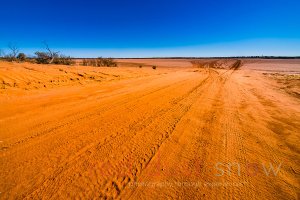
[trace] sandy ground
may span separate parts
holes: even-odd
[[[147,199],[298,199],[300,195],[300,76],[300,60],[243,60],[243,66],[238,69],[229,69],[196,68],[187,60],[142,60],[119,60],[120,64],[119,68],[72,67],[0,62],[0,199],[72,199],[76,198],[91,199],[96,198]],[[152,70],[151,65],[156,65],[158,69]]]

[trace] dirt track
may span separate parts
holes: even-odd
[[[298,98],[278,89],[280,87],[257,71],[245,69],[201,69],[189,67],[179,67],[175,69],[165,69],[158,67],[158,70],[121,68],[118,77],[113,76],[117,71],[112,71],[110,77],[98,83],[80,79],[81,84],[63,82],[65,86],[50,89],[20,90],[5,89],[0,95],[0,199],[32,198],[57,199],[81,197],[85,199],[100,198],[164,199],[168,198],[199,199],[203,198],[214,199],[298,199],[300,194],[300,147],[300,106]],[[278,175],[265,173],[271,163]],[[28,77],[34,72],[27,72]],[[1,70],[3,78],[5,70]]]

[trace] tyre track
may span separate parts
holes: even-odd
[[[80,152],[78,152],[70,157],[66,162],[74,160],[75,162],[77,157],[80,157],[80,155],[87,152],[89,148],[92,148],[97,145],[97,142],[95,141],[89,141],[94,145],[87,146],[89,147],[84,147],[78,150]],[[74,146],[67,145],[72,143],[73,142],[65,141],[66,142],[63,141],[62,145],[65,143],[65,146],[61,146],[61,145],[56,148],[61,152],[61,150],[65,148],[66,150],[69,149],[76,150],[76,148],[74,148]],[[184,88],[187,85],[185,84],[189,84],[188,79],[186,79],[182,81],[177,81],[177,83],[173,85],[169,85],[165,87],[170,89],[167,90],[171,90],[172,88],[176,88],[178,84],[182,84]],[[137,99],[134,100],[136,101],[129,103],[126,106],[122,105],[121,107],[123,110],[128,108],[126,107],[129,107],[133,108],[136,110],[140,109],[137,107],[135,108],[132,106],[139,100]],[[156,90],[156,92],[152,91],[153,92],[151,93],[156,95],[156,93],[167,94],[163,89],[158,89],[160,90]],[[110,136],[109,136],[103,141],[105,142],[109,141],[108,140],[114,138]],[[146,118],[144,120],[148,121],[147,120],[147,118],[151,118],[151,114],[150,116],[146,115],[147,116],[141,116],[144,117],[140,119]],[[59,173],[63,167],[58,167],[57,173],[53,173],[55,174]],[[74,138],[77,142],[77,144],[79,140],[79,143],[81,139],[77,137],[78,138]],[[124,112],[122,111],[116,111],[116,109],[111,111],[116,113],[120,112]],[[57,155],[55,152],[52,157],[52,153],[50,153],[50,158]],[[40,159],[39,156],[37,156],[33,158],[37,160]],[[59,166],[63,166],[67,164],[65,163],[61,163],[61,165]],[[61,132],[60,134],[66,134],[65,132]],[[146,95],[142,98],[144,98],[150,95]],[[34,179],[39,179],[38,177],[34,177]],[[22,168],[22,165],[18,166]],[[39,182],[41,181],[37,181],[37,185]],[[132,125],[135,123],[134,120]],[[49,169],[45,170],[48,171]],[[97,116],[96,116],[94,117],[99,117]],[[106,128],[104,127],[103,127],[104,129]],[[110,130],[108,129],[107,129],[105,130]],[[69,148],[66,147],[69,146]],[[5,154],[6,156],[8,155],[6,154]],[[31,161],[29,162],[34,162],[32,161]],[[17,171],[17,169],[14,170]],[[40,174],[42,173],[43,175],[42,171]]]
[[[139,95],[139,96],[134,97],[130,96],[126,97],[121,100],[116,102],[112,105],[109,103],[104,104],[102,108],[93,111],[88,114],[77,113],[66,116],[65,120],[63,120],[67,122],[63,123],[58,121],[52,122],[50,125],[50,122],[36,125],[35,129],[38,129],[38,131],[29,136],[11,144],[7,144],[6,146],[6,150],[27,142],[28,143],[32,140],[43,136],[48,134],[53,133],[59,129],[70,126],[70,125],[88,118],[90,118],[100,114],[101,115],[105,114],[105,112],[116,110],[119,106],[129,104],[131,104],[138,101],[142,98],[148,96],[152,94],[174,86],[170,85],[166,85],[166,86],[153,90],[148,93]],[[47,127],[52,127],[50,128],[46,128],[43,132],[39,131],[44,126]],[[179,82],[186,82],[189,80],[187,79],[185,80]],[[30,132],[34,132],[36,131],[32,131]],[[55,125],[58,124],[60,125]]]
[[[166,132],[161,136],[162,138],[155,143],[151,145],[146,143],[142,145],[133,142],[125,145],[124,149],[128,148],[129,149],[140,150],[137,152],[144,152],[145,157],[141,157],[134,168],[136,170],[132,173],[131,177],[121,177],[122,180],[131,180],[140,173],[141,170],[147,166],[147,164],[155,154],[155,153],[159,147],[169,135],[175,129],[176,125],[180,120],[183,115],[187,112],[190,106],[198,95],[199,89],[202,85],[209,78],[207,78],[185,95],[179,98],[175,99],[172,103],[175,107],[165,113],[162,118],[154,119],[154,121],[141,132],[138,133],[138,137],[140,138],[151,134],[160,133],[160,124],[164,124]],[[100,145],[97,145],[96,151],[91,151],[97,153],[92,153],[88,158],[93,158],[85,160],[80,164],[82,165],[96,159],[96,158],[107,157],[107,156],[112,150],[118,152],[123,150],[116,148],[124,143],[129,138],[133,137],[132,141],[141,141],[135,137],[137,133],[133,134],[133,136],[131,132],[130,136],[125,134],[108,141],[108,143]],[[118,194],[117,197],[121,191],[120,187],[117,182],[117,181],[112,178],[111,181],[107,181],[107,185],[104,190],[109,191],[108,193]],[[71,167],[68,173],[64,168],[65,175],[62,176],[61,173],[55,175],[55,179],[64,180],[63,176],[68,176],[69,172],[79,168],[82,172],[88,170],[87,166],[83,171],[81,166],[72,167],[73,163],[69,163]],[[129,155],[134,155],[132,151],[127,151],[127,153],[123,153],[121,157],[125,158],[118,166],[126,165]],[[150,153],[146,153],[140,149],[144,149],[147,145],[149,147],[148,152]],[[188,101],[190,103],[182,103],[182,101],[186,101],[188,99],[192,99]],[[114,174],[113,170],[108,175],[112,175]],[[116,169],[119,167],[114,165],[113,168]],[[153,140],[153,138],[149,138],[149,142]],[[129,183],[125,183],[122,187],[124,187]],[[101,195],[105,196],[107,192]],[[139,157],[139,153],[137,153],[137,157]],[[102,168],[100,164],[99,168],[96,169]],[[98,187],[101,189],[102,185]],[[47,183],[42,185],[48,185]],[[112,192],[113,189],[116,192]]]

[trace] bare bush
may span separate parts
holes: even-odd
[[[75,63],[75,61],[69,56],[60,55],[60,56],[54,59],[53,64],[69,65],[74,65]]]
[[[50,59],[49,62],[50,65],[54,60],[54,59],[58,57],[59,52],[55,52],[49,48],[49,46],[46,41],[43,41],[43,45],[44,43],[46,50],[49,52],[47,53]]]
[[[8,44],[8,48],[10,51],[10,53],[5,55],[3,51],[2,53],[3,53],[2,57],[3,55],[4,60],[11,62],[16,60],[17,55],[19,51],[19,49],[15,44],[11,43]]]
[[[19,49],[15,44],[11,43],[9,43],[8,48],[9,48],[11,52],[8,56],[12,59],[10,60],[15,60],[18,53],[19,53]]]
[[[42,64],[56,64],[67,65],[71,65],[75,64],[75,62],[71,57],[62,55],[54,54],[50,56],[49,53],[45,52],[37,52],[35,53],[37,57],[36,59],[37,63]]]
[[[36,62],[39,64],[49,64],[51,59],[51,58],[47,52],[42,52],[36,51],[38,52],[35,52],[36,57],[37,55]]]

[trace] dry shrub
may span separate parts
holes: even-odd
[[[84,66],[105,67],[103,66],[107,67],[117,67],[117,63],[111,58],[104,58],[98,57],[100,58],[92,59],[83,59],[82,61],[82,65]]]

